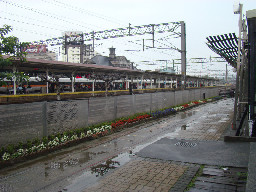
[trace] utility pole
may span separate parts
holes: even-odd
[[[237,115],[238,101],[239,83],[240,67],[240,61],[241,45],[241,39],[242,23],[242,9],[243,5],[241,4],[239,4],[239,10],[237,11],[234,10],[235,15],[236,14],[240,14],[239,21],[239,35],[238,40],[237,61],[237,68],[236,84],[235,95],[234,110],[233,125],[233,129],[237,129],[236,125]]]
[[[182,79],[184,82],[183,88],[185,88],[186,84],[186,33],[185,22],[183,21],[179,22],[181,23],[181,71]]]
[[[227,80],[228,76],[228,72],[227,63],[226,65],[226,73],[225,77],[226,85],[228,82],[228,78]]]

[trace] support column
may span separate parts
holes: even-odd
[[[173,84],[172,77],[171,78],[171,88],[173,88]]]
[[[235,97],[234,108],[233,125],[233,129],[237,129],[236,123],[237,117],[238,98],[239,92],[238,94],[239,90],[239,82],[240,68],[240,64],[241,48],[241,41],[242,25],[242,14],[243,16],[242,11],[243,5],[241,4],[239,4],[239,13],[240,15],[238,24],[239,26],[239,35],[238,40],[237,61],[237,66],[236,71],[237,69],[236,82]]]
[[[143,89],[143,85],[144,77],[142,74],[141,81],[141,89]]]
[[[16,95],[16,74],[15,76],[16,71],[16,67],[14,65],[13,70],[14,75],[13,78],[13,94]]]
[[[74,91],[74,72],[72,72],[71,81],[71,87],[73,93]]]
[[[181,73],[182,77],[181,81],[184,81],[184,85],[183,88],[185,88],[186,84],[186,33],[185,22],[183,21],[180,22],[181,26]]]
[[[178,79],[176,77],[176,88],[178,88]]]
[[[167,77],[165,75],[165,81],[164,88],[168,87],[167,86]]]
[[[158,81],[158,88],[160,88],[160,84],[161,78],[159,76]]]
[[[137,89],[141,88],[139,86],[139,78],[137,76]]]
[[[46,72],[46,92],[48,95],[49,91],[49,82],[48,81],[49,71],[47,67]]]
[[[95,78],[92,82],[92,90],[94,93],[95,89]]]
[[[127,74],[126,76],[126,90],[130,89],[129,88],[129,79]]]
[[[150,88],[152,89],[153,88],[152,85],[152,74],[150,77]]]

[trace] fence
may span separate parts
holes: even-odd
[[[196,100],[217,96],[219,92],[217,87],[213,88],[206,88],[185,90],[166,92],[161,92],[141,94],[131,95],[124,95],[109,97],[100,97],[63,101],[41,102],[18,104],[0,105],[0,147],[10,144],[15,144],[19,142],[24,142],[29,139],[40,138],[44,136],[60,133],[65,131],[83,127],[93,124],[113,120],[117,118],[123,117],[142,112],[150,112],[159,109],[185,103]]]

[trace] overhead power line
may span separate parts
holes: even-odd
[[[13,6],[29,11],[48,17],[53,18],[51,19],[56,19],[56,20],[64,22],[70,24],[70,21],[78,23],[76,25],[80,27],[84,27],[82,28],[93,30],[92,28],[88,28],[88,25],[92,26],[94,25],[86,23],[79,21],[79,22],[63,16],[60,18],[59,16],[52,13],[46,12],[47,11],[42,11],[37,9],[28,7],[26,6],[11,2],[5,0],[1,0],[0,2],[2,2],[7,4]],[[85,27],[85,25],[81,25],[81,23],[87,24],[86,25]]]
[[[70,4],[65,3],[55,0],[41,0],[44,2],[55,5],[55,6],[60,7],[60,6],[64,8],[69,10],[69,11],[71,10],[92,16],[103,20],[106,21],[118,24],[122,24],[122,23],[114,21],[114,20],[118,20],[117,19],[113,19],[107,16],[92,12],[87,10],[80,7],[77,7]]]

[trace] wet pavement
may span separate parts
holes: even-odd
[[[171,116],[130,128],[103,138],[87,142],[83,144],[59,151],[31,161],[1,170],[0,177],[0,191],[86,191],[168,191],[173,186],[172,190],[178,191],[184,189],[199,167],[188,163],[176,162],[172,161],[154,160],[146,158],[138,157],[136,153],[157,141],[163,138],[174,139],[187,139],[201,141],[214,141],[221,140],[223,133],[229,124],[233,108],[233,99],[226,99],[193,108],[187,111]],[[164,180],[167,178],[173,178],[169,180]]]

